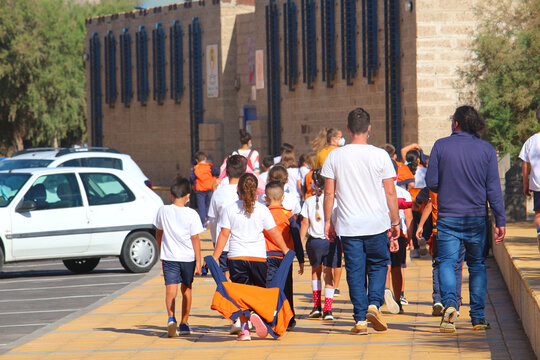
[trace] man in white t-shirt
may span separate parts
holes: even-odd
[[[540,252],[540,131],[528,139],[523,146],[519,155],[519,158],[523,160],[522,170],[523,176],[523,191],[526,197],[530,196],[532,191],[535,215],[534,222],[537,229],[537,238],[539,250]],[[536,111],[536,118],[540,126],[540,106]]]
[[[191,290],[194,274],[201,275],[201,255],[199,234],[203,232],[203,228],[198,212],[186,206],[190,195],[190,184],[188,179],[180,179],[170,189],[173,204],[165,205],[159,209],[153,224],[157,228],[156,237],[159,246],[166,289],[166,306],[168,314],[168,337],[174,337],[178,335],[190,335],[188,320],[192,298]],[[175,316],[175,303],[179,283],[181,284],[182,302],[182,315],[181,322],[177,330],[177,322]]]
[[[237,185],[240,177],[242,175],[246,172],[246,161],[242,155],[233,155],[228,158],[227,161],[226,173],[229,180],[228,184],[218,187],[212,196],[208,212],[209,224],[212,240],[215,247],[221,228],[219,225],[220,219],[226,207],[238,201]],[[227,259],[229,248],[229,243],[227,242],[219,260],[219,266],[229,280],[229,271]]]
[[[354,334],[367,334],[367,319],[371,322],[375,330],[382,331],[387,330],[387,326],[380,313],[379,308],[384,302],[385,279],[390,258],[389,245],[392,252],[398,251],[399,246],[397,240],[399,235],[400,223],[396,193],[393,178],[397,176],[387,152],[367,143],[371,130],[369,114],[361,107],[349,112],[347,129],[353,139],[350,144],[334,150],[329,154],[323,166],[321,173],[326,179],[324,204],[325,224],[325,235],[329,240],[336,235],[341,238],[345,259],[350,298],[353,304],[355,325],[350,332]],[[335,220],[333,224],[331,220],[334,201],[336,201]],[[366,274],[370,282],[366,289]],[[388,234],[390,228],[390,241]]]

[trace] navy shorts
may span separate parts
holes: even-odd
[[[533,210],[536,212],[540,212],[540,192],[534,191],[533,192],[533,202],[534,206]]]
[[[399,249],[396,253],[390,253],[391,263],[391,268],[400,267],[406,268],[406,253],[408,241],[407,238],[403,237],[399,237],[398,239]]]
[[[219,265],[220,269],[224,272],[229,271],[228,262],[228,253],[227,251],[223,251],[219,258]]]
[[[322,265],[332,268],[341,268],[342,264],[342,246],[341,241],[338,237],[332,242],[325,239],[315,238],[309,236],[306,245],[306,251],[312,268],[316,268]]]
[[[228,263],[231,281],[235,283],[260,286],[261,287],[266,287],[266,283],[268,267],[266,260],[264,261],[254,261],[234,259],[229,259]]]
[[[162,268],[165,281],[165,285],[177,284],[181,283],[186,286],[192,286],[194,276],[196,261],[188,262],[180,262],[174,261],[162,260]]]

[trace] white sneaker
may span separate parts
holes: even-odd
[[[386,306],[389,312],[393,314],[398,314],[400,310],[399,304],[395,301],[394,297],[391,290],[387,288],[385,291],[384,295],[385,301]]]
[[[231,327],[230,332],[230,334],[239,334],[241,330],[241,323],[239,317]]]

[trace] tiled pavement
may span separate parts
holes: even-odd
[[[384,313],[390,328],[386,333],[375,332],[371,327],[369,336],[350,335],[349,331],[352,325],[352,307],[349,301],[344,271],[341,283],[342,296],[334,299],[335,322],[306,318],[311,308],[310,270],[308,266],[303,276],[295,275],[295,302],[298,319],[298,326],[279,340],[261,339],[254,334],[251,342],[236,342],[234,335],[228,335],[229,323],[209,307],[216,286],[211,277],[198,277],[194,283],[193,304],[190,320],[192,336],[168,339],[165,331],[164,288],[161,274],[150,278],[145,282],[101,306],[5,354],[1,359],[192,359],[329,359],[526,359],[536,359],[515,311],[503,279],[493,258],[488,260],[488,290],[486,314],[492,330],[478,332],[472,331],[467,306],[463,306],[457,324],[458,334],[440,334],[438,328],[440,319],[431,316],[431,259],[414,259],[406,270],[406,296],[410,303],[403,314],[395,315]],[[464,304],[468,303],[467,275],[464,271]],[[205,254],[209,254],[211,243],[205,238],[204,243]]]

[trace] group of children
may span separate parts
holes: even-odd
[[[208,223],[214,246],[213,256],[228,280],[237,283],[266,287],[272,280],[286,253],[291,250],[295,251],[299,266],[299,275],[304,273],[304,241],[311,269],[313,301],[314,305],[309,317],[333,321],[332,306],[340,274],[334,274],[342,265],[342,246],[339,238],[325,239],[323,206],[325,179],[314,165],[315,156],[302,156],[299,165],[295,160],[292,146],[285,143],[279,160],[268,156],[261,161],[251,148],[251,138],[243,132],[241,139],[243,148],[227,158],[222,167],[223,174],[209,162],[204,154],[198,153],[190,181],[180,178],[171,188],[172,205],[163,206],[156,215],[157,240],[160,245],[166,289],[166,304],[168,315],[168,333],[170,337],[190,334],[188,319],[191,302],[191,290],[194,274],[200,274],[202,266],[199,235]],[[387,144],[385,148],[393,160],[397,175],[395,183],[400,211],[400,228],[399,251],[391,255],[384,300],[390,313],[401,313],[405,304],[403,271],[406,266],[407,249],[417,248],[421,255],[426,250],[425,237],[430,237],[433,243],[436,232],[430,236],[425,229],[424,224],[436,220],[436,194],[417,188],[423,181],[421,174],[426,165],[424,156],[415,144],[405,149],[404,157],[409,163],[399,163],[393,147]],[[256,313],[249,318],[242,316],[232,325],[231,334],[237,334],[237,340],[250,340],[252,323],[257,327],[261,320]],[[285,285],[284,292],[294,314],[292,264]],[[434,264],[434,298],[433,315],[440,315],[442,308],[437,290],[436,264]],[[182,301],[182,317],[179,325],[175,317],[175,300],[178,288],[181,283]],[[190,184],[194,185],[200,215],[185,205],[189,202]],[[294,316],[289,323],[289,329],[295,328],[296,320]],[[322,303],[322,282],[324,278],[324,307]],[[461,277],[461,269],[456,269],[456,276]],[[436,246],[431,243],[430,249],[436,252]],[[257,170],[249,164],[257,163]]]

